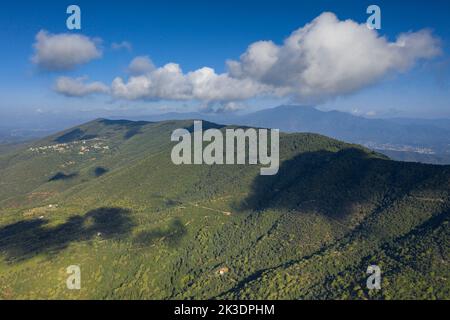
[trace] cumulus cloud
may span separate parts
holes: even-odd
[[[227,61],[230,76],[242,79],[249,78],[274,87],[285,96],[291,94],[302,100],[316,100],[320,101],[341,95],[351,93],[376,82],[390,72],[402,72],[412,67],[418,60],[432,58],[440,53],[439,41],[431,35],[431,31],[425,30],[414,33],[405,33],[398,36],[395,42],[390,42],[385,38],[379,36],[375,30],[371,30],[364,24],[359,24],[351,20],[340,21],[333,13],[323,13],[307,25],[295,31],[279,46],[270,41],[261,41],[251,44],[238,61]]]
[[[84,64],[94,59],[101,57],[102,53],[98,45],[99,41],[79,34],[70,34],[66,33],[58,34],[52,34],[44,30],[40,30],[37,34],[33,45],[34,49],[34,54],[31,59],[33,63],[43,70],[52,71],[65,71],[73,69],[78,65]]]
[[[101,82],[94,82],[86,83],[86,77],[70,78],[72,77],[59,77],[56,81],[54,86],[54,90],[58,93],[62,94],[69,97],[82,97],[94,94],[103,93],[109,93],[109,87]]]
[[[246,104],[239,102],[230,101],[226,102],[219,102],[221,101],[217,102],[208,103],[200,107],[200,110],[205,113],[226,113],[239,111],[247,108],[248,107]]]
[[[217,74],[213,69],[205,67],[189,73],[183,73],[179,65],[174,63],[169,63],[148,73],[142,75],[132,76],[125,82],[122,78],[118,77],[113,80],[112,87],[112,94],[118,98],[129,99],[133,100],[137,99],[160,100],[200,100],[208,102],[211,101],[228,101],[248,99],[264,91],[263,86],[249,79],[238,79],[229,77],[227,74]]]
[[[111,48],[114,50],[120,50],[124,49],[130,52],[132,51],[132,44],[130,42],[126,41],[119,42],[121,43],[114,42],[111,44]]]
[[[129,78],[117,77],[113,80],[110,93],[116,98],[134,100],[142,99],[153,100],[198,100],[207,105],[222,105],[224,110],[233,110],[237,105],[231,104],[258,96],[292,97],[301,102],[318,103],[343,95],[350,94],[378,82],[388,74],[404,72],[411,68],[420,60],[433,58],[441,53],[440,42],[427,30],[399,34],[395,41],[390,41],[365,25],[349,20],[341,21],[332,13],[323,13],[311,22],[295,31],[280,44],[269,41],[258,41],[249,45],[247,49],[238,60],[227,60],[227,72],[217,74],[214,69],[207,67],[184,73],[178,64],[172,63],[156,68],[147,56],[136,57],[129,65]]]
[[[136,56],[130,63],[128,68],[128,72],[133,75],[139,75],[146,74],[154,70],[155,66],[151,60],[148,56]]]

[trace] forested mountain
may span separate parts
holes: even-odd
[[[436,164],[450,164],[450,119],[442,119],[384,118],[386,119],[368,118],[338,111],[322,111],[314,107],[291,105],[285,105],[245,114],[235,113],[173,112],[154,115],[140,115],[131,118],[138,120],[158,121],[200,119],[222,124],[253,126],[279,129],[285,132],[307,132],[320,134],[347,142],[360,144],[386,155],[395,160]],[[65,116],[54,114],[33,116],[25,115],[19,118],[0,118],[0,145],[4,144],[21,142],[43,137],[78,123],[82,123],[92,119],[85,114],[76,114]],[[114,119],[121,119],[115,114]]]
[[[235,124],[271,128],[277,128],[285,132],[308,132],[321,134],[337,139],[352,143],[362,144],[372,149],[383,153],[396,160],[440,164],[450,164],[450,119],[438,119],[434,120],[399,118],[385,119],[367,118],[337,111],[322,111],[313,107],[290,105],[262,110],[244,115],[229,114],[171,113],[148,117],[149,120],[186,119],[198,118],[225,124]]]
[[[257,165],[173,165],[170,156],[174,143],[169,140],[173,129],[192,127],[192,120],[153,122],[99,119],[54,135],[22,147],[0,151],[0,298],[186,299],[197,298],[239,299],[358,298],[404,298],[449,299],[449,243],[450,167],[392,161],[385,156],[362,147],[311,133],[284,133],[280,135],[280,170],[276,176],[261,176]],[[82,280],[81,290],[67,290],[66,285],[66,268],[71,265],[80,265]],[[367,266],[377,264],[382,272],[382,290],[366,289]]]

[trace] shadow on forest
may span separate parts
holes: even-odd
[[[187,233],[186,227],[183,224],[180,219],[174,219],[171,223],[168,228],[162,229],[157,229],[150,231],[144,231],[140,233],[135,237],[134,242],[140,245],[151,245],[159,241],[166,243],[170,247],[176,247],[180,244],[181,240]]]
[[[221,129],[227,126],[219,124],[218,124],[211,122],[202,120],[202,131],[205,131],[209,129]],[[184,128],[191,133],[194,133],[194,124],[193,122],[192,125]]]
[[[142,133],[141,128],[142,127],[146,125],[152,123],[150,122],[146,121],[142,121],[120,120],[110,120],[104,119],[100,121],[100,122],[105,125],[115,125],[123,128],[123,127],[127,129],[127,130],[124,135],[124,139],[126,140],[130,139],[135,136]]]
[[[129,233],[134,226],[130,216],[131,211],[127,209],[117,208],[109,208],[105,207],[90,211],[83,216],[79,215],[70,217],[66,222],[55,226],[47,226],[49,220],[45,219],[39,219],[25,220],[8,225],[0,228],[0,252],[5,253],[7,261],[11,263],[22,261],[40,253],[54,253],[66,248],[71,242],[88,240],[98,236],[104,239],[110,239],[119,238]]]
[[[76,173],[66,174],[62,172],[59,172],[55,174],[55,175],[48,179],[48,182],[56,181],[61,180],[69,180],[74,178],[79,175]]]
[[[94,170],[94,175],[97,177],[99,177],[105,174],[109,171],[109,169],[102,167],[96,167]]]
[[[253,181],[249,196],[237,206],[237,210],[251,210],[280,209],[310,211],[333,217],[342,217],[358,210],[358,205],[362,205],[375,199],[380,201],[386,198],[393,198],[406,194],[420,182],[430,177],[435,168],[421,164],[390,161],[356,148],[348,148],[336,152],[322,151],[303,153],[281,163],[278,174],[271,176],[259,176]]]
[[[97,135],[86,135],[84,131],[78,128],[76,128],[56,138],[54,141],[60,143],[68,143],[76,141],[87,140],[93,139],[97,137]]]
[[[126,140],[130,139],[135,136],[139,134],[142,134],[142,132],[140,127],[135,127],[133,128],[128,130],[124,135],[124,139]]]
[[[152,122],[146,121],[142,121],[122,120],[115,120],[103,119],[99,121],[99,122],[105,125],[114,125],[128,128],[132,128],[138,126],[143,126],[149,124],[153,123]]]

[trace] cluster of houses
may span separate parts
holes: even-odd
[[[75,150],[79,145],[79,154],[82,155],[89,153],[91,151],[102,151],[104,152],[110,149],[109,146],[104,144],[104,142],[95,139],[87,141],[87,140],[76,141],[69,143],[60,143],[52,145],[41,146],[37,147],[30,147],[29,151],[38,153],[43,154],[54,152],[63,153]]]
[[[109,146],[107,145],[103,145],[103,143],[102,142],[98,142],[90,146],[84,146],[86,145],[81,146],[79,153],[79,154],[83,155],[90,152],[90,151],[95,150],[97,151],[102,150],[104,151],[109,150]]]

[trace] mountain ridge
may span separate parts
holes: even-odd
[[[244,114],[240,113],[213,113],[191,112],[186,113],[176,112],[154,115],[143,115],[133,117],[129,120],[140,121],[145,120],[154,121],[200,119],[216,123],[229,125],[233,124],[274,128],[287,132],[310,132],[317,133],[353,143],[362,144],[374,150],[379,151],[397,160],[438,164],[450,164],[450,119],[381,118],[367,118],[336,110],[322,111],[312,106],[284,105]],[[32,138],[36,133],[29,128],[18,136],[3,139],[4,143],[11,142],[18,142]],[[55,121],[51,121],[51,124],[46,124],[46,128],[57,126]],[[129,118],[116,116],[111,118],[116,120]],[[68,123],[64,119],[63,124]],[[59,126],[60,130],[65,126]]]
[[[435,279],[448,276],[445,266],[449,256],[448,222],[450,167],[393,161],[364,147],[309,133],[280,134],[280,170],[277,176],[259,176],[259,166],[241,165],[198,165],[176,166],[171,163],[171,132],[178,128],[191,128],[192,120],[154,122],[150,123],[99,119],[40,140],[25,148],[0,154],[0,296],[16,298],[46,297],[51,298],[165,299],[242,298],[272,299],[325,298],[416,298],[424,294],[429,298],[449,298],[449,284]],[[75,292],[65,289],[64,269],[71,264],[81,264],[84,289]],[[367,263],[379,264],[383,271],[382,291],[371,291],[363,286]],[[419,272],[395,272],[408,259],[403,247],[414,255],[427,257],[418,261]],[[422,248],[420,242],[433,244],[432,252]],[[401,240],[410,245],[402,247],[396,243]]]
[[[147,117],[156,120],[197,118],[225,124],[234,124],[272,128],[276,128],[286,132],[309,132],[321,134],[351,143],[361,144],[392,157],[397,160],[408,161],[414,161],[435,164],[450,164],[450,122],[444,119],[430,120],[425,120],[402,118],[385,119],[367,118],[335,110],[327,111],[321,111],[314,107],[310,106],[283,105],[277,107],[262,110],[243,115],[229,114],[171,113]]]

